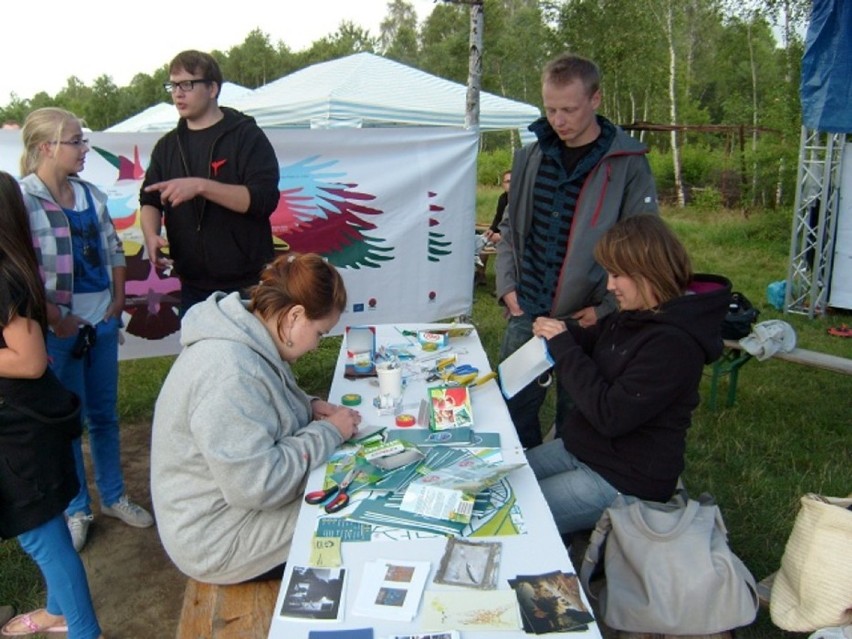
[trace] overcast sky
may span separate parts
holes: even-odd
[[[109,75],[118,87],[126,86],[136,73],[152,73],[183,49],[226,50],[242,43],[250,31],[257,28],[269,35],[273,46],[282,40],[294,51],[304,50],[313,42],[336,31],[342,21],[348,20],[378,36],[379,26],[387,11],[387,0],[290,0],[275,2],[267,0],[241,0],[231,3],[217,2],[201,3],[184,0],[144,0],[135,2],[84,0],[69,3],[56,0],[11,0],[4,3],[0,20],[0,105],[8,105],[12,93],[25,100],[42,90],[53,96],[65,86],[69,76],[76,76],[89,87],[101,74]],[[421,21],[431,13],[437,0],[408,0],[415,8]]]

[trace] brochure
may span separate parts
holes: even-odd
[[[417,428],[415,429],[395,429],[388,432],[388,440],[391,441],[399,440],[406,441],[419,447],[424,447],[440,445],[453,446],[469,446],[473,441],[472,429],[468,427],[460,427],[441,431],[434,431],[430,429]]]
[[[361,582],[358,587],[358,594],[352,608],[353,614],[370,617],[410,622],[417,614],[421,597],[431,569],[431,564],[427,561],[417,561],[380,559],[364,564]]]
[[[527,342],[498,365],[498,371],[501,390],[505,398],[510,399],[528,385],[553,367],[554,361],[548,351],[546,342],[544,338],[534,336]]]
[[[505,464],[488,464],[473,454],[467,453],[454,463],[438,468],[411,482],[406,489],[400,507],[402,511],[412,512],[428,517],[448,520],[452,522],[468,523],[472,518],[476,497],[480,492],[496,483],[513,470],[524,465],[523,463]]]

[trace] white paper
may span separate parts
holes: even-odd
[[[548,351],[545,338],[535,336],[498,365],[499,381],[502,393],[507,399],[512,397],[529,384],[553,367],[554,362]]]

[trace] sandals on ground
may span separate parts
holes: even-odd
[[[67,633],[68,629],[66,624],[62,624],[47,626],[39,624],[33,620],[33,615],[42,612],[49,614],[45,609],[39,609],[20,615],[14,617],[0,629],[0,635],[8,637],[21,636],[25,636],[38,633]],[[22,625],[22,627],[16,630],[11,630],[14,625]]]

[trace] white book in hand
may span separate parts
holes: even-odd
[[[504,397],[508,399],[512,397],[529,384],[553,367],[554,361],[548,351],[546,340],[541,337],[534,336],[526,343],[498,365],[498,373],[500,386]]]

